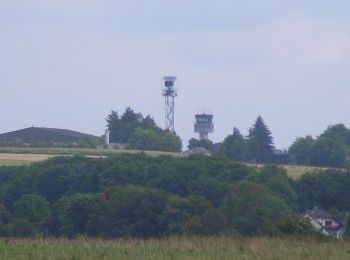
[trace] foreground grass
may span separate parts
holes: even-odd
[[[4,239],[0,240],[0,259],[126,259],[235,259],[350,259],[350,241],[345,241],[325,240],[286,238],[244,238],[222,237],[172,237],[166,239],[156,240],[158,239],[143,240],[131,239],[111,240],[89,239],[80,238],[75,240],[59,239]]]

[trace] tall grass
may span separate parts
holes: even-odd
[[[4,239],[0,240],[0,259],[124,259],[126,260],[131,259],[322,259],[350,259],[350,241],[345,241],[287,238],[272,238],[262,237],[250,238],[228,237],[169,237],[171,238],[142,240],[138,239],[127,239],[109,240],[80,238],[75,240],[59,239]]]

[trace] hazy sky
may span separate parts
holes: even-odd
[[[215,133],[210,136],[215,141],[219,141],[232,132],[233,126],[238,127],[245,136],[259,113],[272,131],[277,148],[287,148],[297,136],[320,135],[328,125],[341,122],[350,127],[350,0],[249,0],[243,1],[225,0],[163,0],[123,1],[113,0],[0,0],[0,58],[1,118],[0,133],[31,126],[66,128],[99,135],[103,134],[106,115],[112,110],[123,111],[128,105],[138,112],[151,114],[159,125],[164,126],[163,101],[161,94],[162,75],[178,75],[179,94],[176,102],[175,129],[186,145],[189,138],[195,135],[193,131],[194,114],[204,111],[214,113]]]

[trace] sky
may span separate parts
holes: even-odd
[[[248,0],[244,1],[226,0],[171,0],[124,1],[112,0],[0,0],[0,45],[1,133],[32,126],[63,128],[99,135],[103,135],[106,124],[105,119],[112,109],[122,113],[128,105],[138,112],[151,115],[160,126],[164,127],[164,101],[161,95],[162,79],[164,75],[177,75],[178,95],[175,106],[175,129],[186,147],[189,138],[198,136],[193,132],[194,114],[205,112],[214,114],[215,132],[209,136],[214,142],[221,141],[237,127],[244,136],[260,114],[271,131],[277,148],[287,149],[297,137],[309,135],[318,136],[330,125],[340,123],[350,126],[350,72],[350,0],[325,1],[321,0]]]

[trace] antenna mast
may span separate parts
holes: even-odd
[[[163,76],[164,85],[162,89],[162,94],[165,98],[165,129],[174,132],[174,122],[175,102],[175,97],[177,97],[177,90],[174,85],[175,82],[177,78],[172,76],[165,76],[164,78]]]

